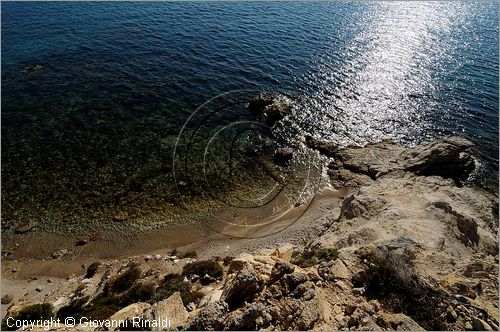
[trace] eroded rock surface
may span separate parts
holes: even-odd
[[[408,149],[388,141],[355,148],[338,148],[330,144],[308,139],[308,144],[334,159],[329,168],[332,186],[350,190],[336,191],[333,196],[322,195],[322,203],[336,202],[335,208],[321,210],[322,224],[307,237],[295,242],[277,244],[223,258],[211,258],[199,266],[212,267],[206,272],[217,272],[218,277],[182,274],[183,267],[200,259],[164,256],[157,253],[120,260],[102,261],[91,264],[86,273],[63,280],[58,287],[51,283],[43,298],[56,312],[76,301],[89,304],[104,299],[115,306],[108,316],[128,320],[135,315],[146,321],[166,316],[174,317],[172,329],[193,330],[498,330],[498,197],[461,182],[473,167],[470,142],[457,137],[449,137]],[[39,303],[39,298],[31,301],[24,297],[9,301],[7,315],[19,315],[33,303]],[[261,95],[251,107],[266,109],[274,102],[272,96]],[[303,218],[312,218],[319,223],[318,214],[311,213]],[[118,276],[127,277],[126,282],[117,284]],[[125,273],[135,266],[136,274]],[[116,293],[105,293],[114,288]]]

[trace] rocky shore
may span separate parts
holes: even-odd
[[[408,148],[386,141],[359,147],[338,148],[333,144],[307,138],[305,144],[332,159],[327,170],[335,196],[323,196],[321,205],[315,205],[295,227],[310,229],[301,238],[276,235],[275,246],[242,246],[233,256],[205,248],[197,252],[163,251],[119,259],[97,260],[64,278],[38,276],[25,279],[16,277],[16,261],[3,261],[2,268],[2,307],[3,329],[7,328],[7,318],[27,319],[57,317],[63,321],[67,317],[120,321],[121,326],[60,325],[59,330],[131,330],[134,317],[140,317],[133,329],[158,330],[401,330],[498,330],[498,196],[464,183],[474,169],[475,161],[471,153],[472,143],[459,137],[446,137],[432,142]],[[170,327],[153,326],[149,323],[166,317],[170,319]],[[279,114],[285,112],[273,104]],[[282,117],[270,117],[273,123]],[[272,104],[266,100],[262,108]]]

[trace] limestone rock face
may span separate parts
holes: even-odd
[[[255,114],[263,116],[267,124],[271,126],[285,117],[291,114],[291,103],[290,99],[284,96],[280,95],[275,95],[267,93],[261,93],[250,100],[248,107],[249,111]]]
[[[473,143],[463,138],[450,136],[425,144],[419,145],[411,149],[405,150],[401,155],[402,163],[406,170],[422,175],[437,175],[450,178],[466,179],[468,175],[474,168],[474,162],[470,154],[464,152],[473,147]]]
[[[193,330],[197,331],[210,330],[224,330],[225,322],[225,316],[228,311],[228,306],[226,302],[222,301],[218,301],[210,304],[203,308],[194,316],[189,320],[184,330]]]
[[[169,318],[173,329],[180,330],[400,330],[498,330],[498,197],[468,185],[461,185],[460,180],[469,170],[468,161],[470,142],[459,138],[449,137],[408,149],[387,141],[360,147],[340,148],[309,139],[309,145],[334,158],[329,166],[331,183],[344,189],[320,192],[303,216],[323,223],[305,236],[289,237],[260,246],[241,247],[230,256],[211,259],[224,260],[222,280],[211,280],[210,285],[204,285],[204,276],[188,279],[177,278],[178,284],[171,284],[178,293],[152,305],[140,302],[132,304],[115,313],[111,318],[129,321],[132,316],[145,320]],[[119,260],[103,260],[90,266],[86,273],[64,280],[64,287],[56,288],[54,283],[44,284],[46,291],[34,295],[53,305],[54,312],[70,302],[70,293],[83,285],[90,301],[104,289],[106,284],[134,260],[127,262]],[[134,284],[150,283],[156,286],[163,285],[164,275],[181,272],[188,260],[165,261],[148,257],[137,257],[145,271]],[[7,315],[15,315],[39,298],[10,300]],[[262,115],[274,102],[274,96],[261,95],[257,98],[252,107]],[[188,310],[184,307],[182,298],[193,298]],[[119,296],[131,296],[126,290]]]
[[[231,284],[223,291],[222,298],[229,306],[231,308],[239,307],[238,306],[246,301],[251,300],[256,293],[261,290],[262,286],[262,282],[260,278],[256,272],[252,268],[247,268],[239,271]]]
[[[174,329],[178,326],[186,322],[188,318],[188,313],[183,304],[182,299],[179,292],[176,292],[166,299],[157,303],[152,306],[152,313],[153,319],[158,320],[168,318],[171,323],[171,328]]]
[[[469,150],[473,147],[473,143],[463,138],[450,136],[425,144],[421,144],[411,148],[405,148],[391,141],[385,141],[369,144],[364,147],[353,147],[339,148],[333,144],[320,142],[311,138],[306,139],[306,143],[311,147],[330,157],[335,159],[331,164],[329,173],[333,181],[334,186],[340,187],[344,185],[353,186],[368,185],[371,181],[390,173],[401,172],[409,172],[424,176],[440,176],[446,178],[451,178],[457,181],[465,180],[474,168],[474,160]]]

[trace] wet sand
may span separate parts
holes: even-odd
[[[220,220],[209,225],[191,224],[177,225],[126,237],[103,233],[102,238],[89,242],[83,246],[74,246],[78,238],[54,234],[34,232],[26,234],[17,234],[4,240],[3,249],[14,247],[12,255],[2,263],[2,275],[7,278],[24,279],[36,276],[49,276],[62,278],[83,273],[82,264],[88,265],[94,261],[117,259],[136,255],[162,253],[175,248],[182,250],[195,250],[199,257],[232,256],[244,251],[256,251],[288,243],[299,245],[315,233],[315,221],[324,216],[325,209],[340,209],[340,200],[348,193],[326,188],[308,202],[297,207],[291,205],[281,213],[268,218],[263,218],[258,225],[240,225],[230,220]],[[67,250],[66,254],[58,259],[52,259],[51,254],[59,250]],[[13,273],[11,268],[16,268],[17,272]]]

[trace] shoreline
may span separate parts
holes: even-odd
[[[251,230],[253,238],[244,238],[249,232],[249,227],[226,224],[225,232],[234,231],[235,236],[230,238],[210,229],[185,226],[137,236],[125,250],[103,245],[103,255],[85,255],[96,250],[100,241],[86,243],[75,257],[67,252],[48,260],[2,260],[2,296],[16,295],[2,306],[2,314],[10,317],[31,304],[50,303],[55,312],[84,295],[88,297],[81,310],[90,310],[102,294],[102,288],[136,265],[142,271],[134,285],[146,283],[161,288],[163,278],[170,273],[183,275],[191,262],[221,266],[222,274],[216,276],[202,275],[186,277],[201,299],[182,304],[177,293],[158,303],[149,304],[149,297],[118,305],[117,311],[110,319],[123,318],[142,307],[144,320],[155,318],[155,310],[174,310],[169,302],[184,313],[172,322],[174,328],[202,330],[209,329],[343,329],[447,329],[451,330],[498,329],[498,196],[462,183],[474,169],[470,142],[459,137],[446,137],[409,148],[387,141],[369,144],[364,147],[339,148],[332,144],[308,139],[308,146],[334,159],[328,166],[329,184],[309,202],[286,209],[287,213],[271,223],[263,223]],[[172,254],[165,238],[176,238],[177,253]],[[237,292],[247,302],[235,304],[230,292]],[[89,267],[99,262],[96,276],[86,277]],[[253,310],[258,310],[258,320],[244,318]],[[277,306],[284,314],[266,315]],[[196,259],[181,255],[196,250]],[[259,238],[254,235],[271,235],[274,227],[281,231],[269,236]],[[385,275],[382,285],[376,277],[380,272]],[[415,301],[415,291],[426,300]],[[237,288],[240,283],[247,285],[244,291]],[[25,244],[20,244],[17,249],[22,254]],[[296,277],[304,285],[293,284]],[[74,244],[74,239],[64,238],[66,242]],[[35,232],[24,235],[36,236]]]

